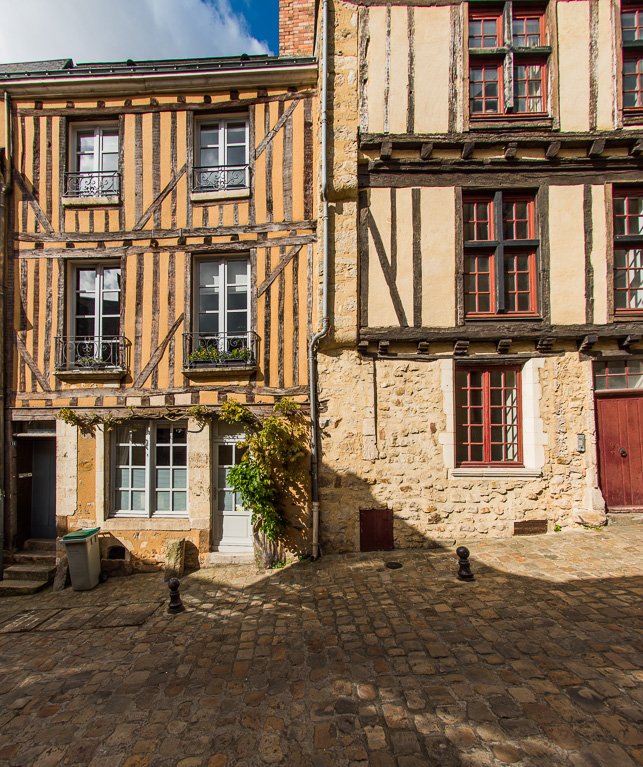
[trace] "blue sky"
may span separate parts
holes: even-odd
[[[72,58],[75,63],[97,61],[112,61],[225,56],[244,53],[253,54],[278,53],[278,0],[14,0],[3,4],[3,23],[0,28],[0,59],[1,63],[66,58]],[[15,34],[19,29],[29,29],[29,35]]]
[[[278,47],[278,0],[231,0],[232,9],[247,20],[251,34],[257,39],[267,41],[272,53],[276,54]]]

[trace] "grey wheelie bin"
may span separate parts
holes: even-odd
[[[73,590],[90,590],[99,583],[101,566],[100,559],[98,536],[100,527],[88,529],[76,530],[63,536],[62,540],[65,545],[69,567],[70,576]]]

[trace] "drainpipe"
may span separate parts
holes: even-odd
[[[12,142],[10,115],[11,104],[9,96],[5,91],[4,96],[5,171],[5,176],[0,192],[0,580],[3,576],[3,561],[5,521],[5,411],[5,372],[4,357],[5,335],[5,294],[7,262],[8,223],[7,200],[12,188],[12,158],[11,154]]]
[[[328,8],[329,0],[322,0],[322,62],[321,119],[321,181],[322,209],[322,328],[311,339],[308,352],[311,420],[311,488],[313,541],[312,542],[312,560],[319,558],[319,524],[320,512],[318,470],[319,454],[319,435],[316,391],[317,387],[317,348],[319,340],[329,332],[330,327],[328,303],[329,282],[329,251],[328,208],[327,128],[328,110]]]

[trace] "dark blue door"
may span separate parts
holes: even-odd
[[[56,448],[55,439],[37,439],[33,444],[32,485],[31,537],[50,539],[56,538],[56,509],[55,505],[56,473],[55,460]]]

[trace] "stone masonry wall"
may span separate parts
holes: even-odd
[[[542,395],[538,406],[545,433],[543,476],[536,479],[472,477],[449,478],[443,448],[443,437],[447,429],[441,361],[423,362],[374,361],[347,350],[319,355],[319,395],[322,413],[321,540],[324,552],[359,550],[359,508],[392,508],[394,512],[394,535],[396,548],[428,546],[433,542],[513,535],[513,521],[546,518],[551,532],[555,524],[564,527],[604,519],[602,497],[596,485],[594,420],[590,362],[581,362],[576,352],[545,358],[539,372]],[[577,433],[587,434],[587,453],[576,452]]]

